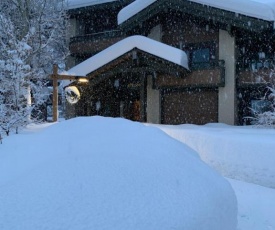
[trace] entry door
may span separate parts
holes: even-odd
[[[137,121],[141,121],[141,104],[140,100],[136,99],[132,100],[129,100],[125,102],[124,101],[123,111],[123,117],[130,120]]]

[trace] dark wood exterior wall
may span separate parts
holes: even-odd
[[[214,28],[211,24],[204,21],[200,21],[189,15],[179,14],[173,12],[168,13],[170,14],[165,14],[161,21],[162,23],[163,34],[162,38],[162,42],[180,49],[181,44],[183,49],[190,44],[200,43],[204,42],[212,42],[216,44],[217,51],[216,55],[218,55],[218,48],[219,34],[218,30]]]

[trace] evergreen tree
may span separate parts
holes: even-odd
[[[52,65],[56,63],[64,67],[64,62],[68,52],[66,41],[66,29],[68,20],[66,14],[63,0],[1,0],[0,5],[0,104],[0,126],[8,135],[10,130],[19,128],[31,122],[31,113],[35,115],[34,119],[38,118],[42,111],[43,105],[49,97],[49,91],[47,87],[49,81],[48,77],[52,70]]]

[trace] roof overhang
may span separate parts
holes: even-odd
[[[67,8],[68,12],[71,17],[77,16],[87,13],[91,13],[91,11],[105,10],[120,9],[128,4],[129,4],[135,0],[69,0],[68,3]]]
[[[251,8],[258,6],[257,10],[263,10],[268,11],[268,16],[264,17],[267,14],[259,13],[257,18],[257,13],[253,14],[252,9],[245,15],[245,9],[242,11],[240,10],[236,12],[235,8],[230,10],[229,6],[225,7],[224,3],[228,1],[195,0],[144,0],[146,1],[138,0],[121,9],[118,15],[118,23],[122,29],[126,31],[130,30],[140,25],[147,20],[153,17],[169,10],[172,10],[204,19],[210,21],[228,26],[232,26],[256,32],[260,32],[268,30],[274,30],[274,23],[275,13],[273,8],[269,9],[266,4],[248,0],[249,2],[254,4]],[[231,0],[230,1],[241,2],[244,7],[247,4],[249,6],[248,2],[243,0]],[[275,7],[275,0],[274,2],[274,9]],[[227,2],[226,6],[230,4]]]
[[[130,72],[149,73],[158,72],[169,73],[175,75],[183,75],[189,71],[188,62],[188,58],[185,52],[179,49],[172,47],[160,42],[142,36],[136,35],[124,39],[77,65],[66,72],[62,73],[63,75],[74,76],[81,76],[86,77],[93,81],[97,81],[100,80],[99,75],[104,75],[103,77],[120,73]]]
[[[103,66],[87,75],[91,84],[96,84],[109,77],[133,74],[138,74],[143,77],[145,74],[149,75],[149,74],[153,75],[157,73],[167,74],[180,77],[186,75],[189,71],[181,66],[174,63],[158,57],[149,53],[143,51],[137,48],[135,48]]]

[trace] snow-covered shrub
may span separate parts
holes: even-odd
[[[268,112],[258,113],[260,114],[255,114],[255,117],[252,119],[254,120],[256,125],[267,127],[275,127],[275,113],[270,111],[266,111]]]

